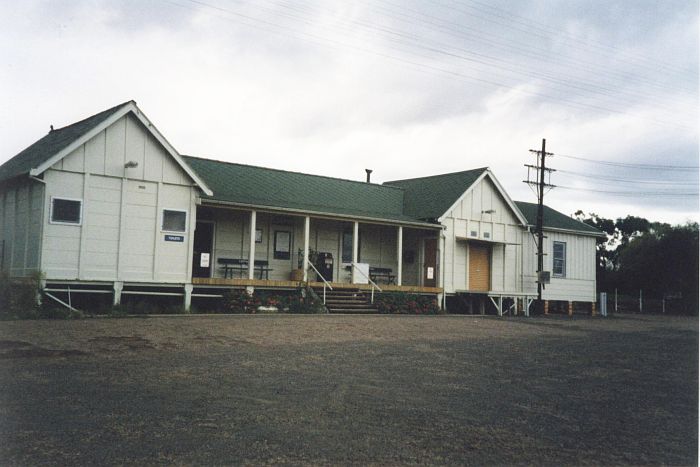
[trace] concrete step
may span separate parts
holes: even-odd
[[[326,302],[326,307],[330,309],[341,308],[353,309],[372,308],[376,308],[366,303],[346,304],[334,304]]]
[[[332,313],[355,314],[374,314],[378,313],[377,309],[372,307],[366,307],[364,308],[329,308],[329,312]]]

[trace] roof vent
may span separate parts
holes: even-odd
[[[50,126],[50,132],[53,132],[54,130],[54,128],[52,124]]]
[[[366,173],[366,182],[369,183],[370,183],[371,173],[374,171],[371,169],[365,169]]]

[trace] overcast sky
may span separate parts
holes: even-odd
[[[48,132],[50,123],[59,128],[132,98],[180,153],[223,160],[364,181],[364,168],[372,168],[375,183],[489,166],[513,199],[536,202],[535,194],[522,182],[528,175],[524,163],[535,163],[532,153],[546,137],[553,182],[558,187],[547,194],[545,203],[569,215],[578,209],[614,218],[631,214],[674,223],[698,218],[698,1],[596,0],[537,1],[443,0],[402,1],[398,0],[268,0],[0,1],[0,163],[5,161]]]

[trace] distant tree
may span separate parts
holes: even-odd
[[[587,218],[582,210],[577,210],[574,215],[576,219],[593,227],[607,234],[607,239],[597,238],[596,243],[597,259],[596,263],[598,268],[602,271],[612,267],[611,249],[616,242],[618,235],[615,224],[613,220],[601,217],[594,213],[590,213]]]
[[[646,233],[634,239],[621,251],[619,259],[619,281],[621,286],[628,290],[641,289],[653,296],[660,297],[671,294],[682,297],[682,302],[686,312],[698,313],[699,244],[698,223],[689,223],[683,226],[667,227]]]
[[[580,210],[574,214],[577,219],[606,233],[608,239],[600,239],[596,245],[597,265],[597,283],[600,291],[609,291],[616,289],[630,291],[642,289],[651,296],[659,297],[670,294],[681,295],[687,312],[698,313],[698,263],[699,251],[698,224],[694,223],[678,226],[672,226],[666,223],[652,222],[646,219],[634,216],[619,218],[614,221],[591,213],[587,216]]]

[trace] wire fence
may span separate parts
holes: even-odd
[[[681,297],[673,295],[660,297],[656,296],[645,296],[644,291],[636,291],[636,293],[612,291],[607,293],[606,305],[608,313],[633,313],[656,314],[680,314],[685,312],[685,304]]]

